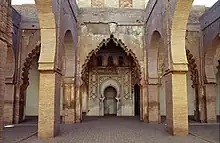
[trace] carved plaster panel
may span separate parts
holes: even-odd
[[[131,109],[133,105],[133,97],[131,89],[132,89],[131,78],[131,68],[125,67],[111,68],[105,67],[101,67],[103,68],[94,68],[90,70],[89,75],[89,107],[89,111],[88,115],[96,115],[103,116],[104,114],[104,95],[104,91],[107,87],[111,86],[115,88],[117,92],[117,97],[116,95],[117,103],[117,114],[118,116],[122,115],[126,112],[122,110],[122,108],[125,109],[125,107],[130,107],[126,109]],[[129,113],[131,116],[133,111],[128,111],[125,113]]]

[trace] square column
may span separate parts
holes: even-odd
[[[166,99],[166,119],[168,132],[175,136],[184,136],[188,135],[188,113],[187,94],[187,89],[186,72],[184,71],[180,72],[176,71],[169,71],[165,76],[166,81],[165,85]]]
[[[61,74],[54,71],[47,71],[41,70],[40,72],[40,76],[39,95],[39,108],[38,127],[38,136],[41,138],[50,138],[55,136],[59,133],[60,115],[60,90],[62,78],[61,80]]]
[[[143,122],[148,122],[148,97],[147,93],[148,95],[147,90],[147,85],[146,80],[142,80],[141,83],[141,90],[142,104],[142,114],[141,112],[142,116],[142,119],[141,120],[145,121]]]
[[[201,123],[206,123],[206,106],[205,103],[206,105],[204,98],[205,100],[205,87],[204,86],[200,86],[199,89],[199,119]]]
[[[207,119],[207,123],[215,123],[217,122],[216,109],[216,84],[214,83],[207,83],[209,84],[205,84],[206,94],[206,111]]]
[[[81,92],[80,90],[81,88],[80,89],[81,85],[78,87],[76,88],[75,103],[75,121],[76,123],[80,123],[82,119],[82,105],[81,96]]]
[[[158,78],[149,78],[148,81],[149,81],[148,84],[148,114],[149,114],[148,118],[149,122],[157,122],[159,123],[161,119],[160,118],[160,106],[158,105],[160,105],[159,101],[160,103],[159,96],[159,89]]]
[[[71,78],[64,78],[63,85],[63,122],[67,124],[75,123],[75,95],[74,96],[75,90],[74,83],[74,79],[73,77]]]

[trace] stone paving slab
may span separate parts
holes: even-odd
[[[172,136],[165,131],[165,124],[151,124],[140,122],[138,118],[132,117],[91,117],[86,119],[81,123],[68,125],[64,124],[61,124],[60,128],[60,135],[52,139],[46,140],[39,140],[36,133],[37,129],[37,125],[32,126],[27,123],[21,125],[14,128],[6,128],[4,131],[4,143],[13,143],[17,142],[22,143],[219,143],[219,134],[219,129],[217,125],[190,125],[190,135],[186,137],[176,137]]]
[[[3,143],[16,143],[36,134],[37,132],[37,125],[15,125],[15,127],[11,128],[4,128],[3,133]]]
[[[52,139],[46,140],[39,140],[36,135],[26,140],[21,143],[209,143],[209,142],[194,136],[190,135],[186,137],[175,137],[170,135],[166,132],[163,124],[149,124],[141,122],[136,119],[132,118],[123,118],[110,117],[106,118],[97,118],[86,120],[82,124],[66,125],[61,125],[61,131],[59,136]]]
[[[190,134],[191,134],[197,137],[201,138],[205,140],[207,140],[213,143],[220,143],[220,124],[204,124],[200,125],[198,124],[196,125],[190,125]]]

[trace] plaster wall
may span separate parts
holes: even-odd
[[[38,70],[38,66],[37,59],[35,59],[32,64],[32,66],[30,70],[29,78],[29,82],[30,84],[27,89],[26,101],[25,114],[27,116],[37,116],[38,114],[38,104],[39,98],[38,100],[39,92],[39,76],[40,74]]]
[[[193,114],[194,116],[194,111],[195,105],[194,107],[195,95],[195,89],[193,88],[192,87],[193,84],[191,78],[191,74],[188,70],[187,77],[187,93],[188,107],[188,115],[192,116]]]
[[[194,56],[192,57],[196,60],[195,62],[197,65],[197,69],[200,70],[200,49],[201,51],[200,44],[200,32],[198,31],[187,31],[186,34],[186,49],[190,50],[190,53]]]
[[[187,74],[187,90],[188,106],[188,115],[194,115],[194,105],[195,95],[195,91],[192,87],[191,73],[189,71]],[[161,79],[160,92],[160,112],[161,116],[166,116],[166,104],[165,89],[165,79],[163,78]]]
[[[38,63],[37,59],[35,59],[32,64],[32,66],[30,70],[29,79],[30,84],[27,89],[26,101],[25,114],[27,116],[38,116],[38,112],[39,90],[39,82],[40,72],[38,70]],[[63,107],[62,98],[62,93],[61,91],[60,104],[60,110],[62,116],[62,105]]]
[[[160,115],[162,116],[166,116],[166,103],[165,88],[165,79],[163,76],[161,79],[161,84],[159,88],[159,93],[160,97],[158,98],[160,98],[159,103],[160,101]]]
[[[143,23],[140,22],[136,19],[142,19],[142,17],[143,11],[139,10],[124,10],[126,11],[119,10],[113,11],[116,9],[105,8],[107,9],[95,9],[97,10],[85,8],[87,9],[80,9],[80,14],[79,37],[79,52],[80,70],[88,55],[92,50],[96,49],[98,45],[102,42],[103,39],[106,39],[110,37],[110,34],[113,34],[115,38],[120,39],[121,39],[123,43],[127,46],[127,48],[132,50],[135,54],[138,60],[140,65],[143,66],[144,56],[143,52],[144,48],[144,27]]]

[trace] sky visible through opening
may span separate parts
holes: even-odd
[[[214,3],[215,5],[215,2],[219,1],[217,0],[194,0],[194,5],[204,5],[208,7],[211,7]],[[12,5],[16,5],[27,4],[34,4],[35,3],[34,0],[12,0]]]

